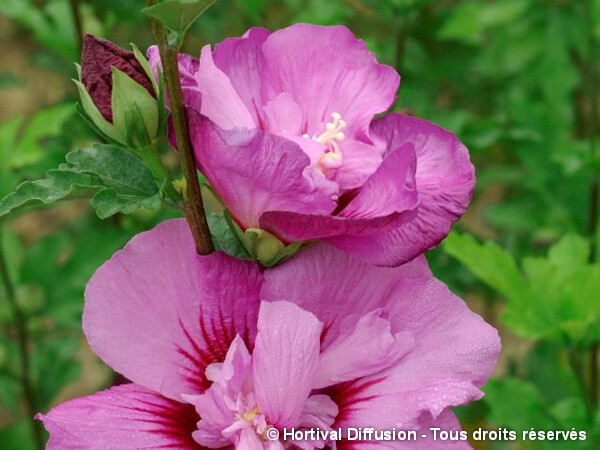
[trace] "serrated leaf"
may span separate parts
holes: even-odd
[[[586,239],[573,234],[569,234],[561,238],[559,242],[553,246],[551,248],[548,253],[548,260],[554,265],[566,270],[580,268],[586,266],[588,262],[590,251],[590,246]]]
[[[124,149],[110,145],[97,145],[88,148],[76,150],[67,154],[66,159],[72,169],[78,172],[90,173],[99,177],[105,186],[114,188],[122,195],[146,197],[156,194],[158,190],[157,184],[151,173],[146,167],[138,156]]]
[[[97,208],[98,215],[103,218],[118,212],[128,213],[140,207],[157,208],[160,204],[161,192],[152,174],[139,157],[128,151],[112,145],[96,145],[89,148],[74,151],[66,155],[67,164],[63,164],[59,169],[49,170],[45,179],[25,182],[20,185],[15,192],[8,195],[0,201],[0,217],[19,208],[38,202],[46,204],[69,198],[93,198],[92,205]]]
[[[164,24],[168,28],[173,31],[179,33],[185,33],[189,28],[216,0],[166,0],[154,5],[143,9],[142,12]]]
[[[569,344],[586,345],[600,340],[600,327],[596,326],[600,318],[600,303],[597,296],[600,291],[600,266],[587,263],[589,249],[586,239],[573,235],[567,235],[550,249],[547,257],[534,257],[524,258],[522,262],[522,275],[512,256],[496,244],[491,242],[480,244],[471,236],[452,233],[444,243],[444,250],[459,260],[484,282],[505,296],[508,303],[503,315],[503,319],[513,332],[523,337],[537,339],[545,338],[558,339]]]
[[[147,197],[138,197],[126,195],[119,195],[115,190],[109,189],[103,189],[92,198],[92,204],[98,216],[103,219],[120,212],[126,214],[128,214],[139,208],[144,208],[152,210],[157,210],[161,205],[161,197],[160,193]]]
[[[85,197],[88,190],[94,191],[102,187],[102,183],[97,178],[92,175],[74,172],[70,170],[53,169],[49,171],[44,179],[33,181],[27,181],[18,186],[16,191],[4,197],[0,202],[0,217],[1,217],[17,209],[39,201],[44,204],[50,204],[66,198],[74,198]],[[81,187],[83,192],[78,192]]]

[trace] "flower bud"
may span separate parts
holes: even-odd
[[[277,264],[291,256],[299,250],[302,244],[297,242],[286,246],[282,241],[272,234],[264,230],[257,228],[248,228],[240,236],[243,245],[252,258],[256,260],[265,267],[271,267]]]
[[[86,116],[102,135],[108,138],[131,148],[146,147],[153,141],[158,133],[160,112],[157,100],[158,87],[153,77],[149,64],[142,54],[134,47],[133,53],[123,49],[109,41],[86,34],[82,54],[82,66],[78,67],[79,79],[76,83],[81,99],[81,105]]]

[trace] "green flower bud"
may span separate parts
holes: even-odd
[[[284,243],[275,236],[264,230],[256,228],[248,228],[241,236],[241,240],[244,246],[253,259],[258,260],[264,267],[271,267],[281,262],[298,251],[303,244],[299,241],[286,246]]]

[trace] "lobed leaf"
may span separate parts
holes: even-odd
[[[35,203],[50,204],[60,200],[74,198],[90,198],[99,217],[104,218],[119,212],[128,213],[138,208],[158,209],[162,193],[150,171],[138,157],[130,152],[112,145],[95,145],[89,148],[76,150],[66,155],[67,164],[63,164],[59,169],[50,170],[42,180],[27,181],[18,186],[16,191],[3,198],[0,202],[0,217],[18,209]]]

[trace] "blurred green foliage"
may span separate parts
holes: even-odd
[[[455,290],[478,305],[486,319],[499,328],[504,339],[503,356],[495,378],[486,385],[484,401],[458,411],[467,429],[507,427],[519,432],[530,429],[586,431],[587,440],[568,442],[476,442],[476,449],[596,449],[600,447],[600,411],[598,407],[598,346],[600,342],[600,266],[598,262],[598,192],[600,157],[598,147],[600,96],[600,1],[591,0],[220,0],[192,25],[182,49],[197,56],[201,45],[244,33],[251,25],[277,29],[299,21],[323,24],[345,24],[365,41],[380,61],[396,67],[403,79],[394,109],[426,118],[452,130],[469,147],[479,180],[470,212],[440,248],[428,254],[435,273]],[[102,217],[137,210],[101,222],[89,208],[76,203],[77,215],[63,212],[61,225],[33,240],[18,225],[30,208],[17,210],[4,217],[0,240],[15,298],[30,337],[31,377],[37,411],[46,411],[73,382],[80,379],[81,317],[83,287],[95,269],[131,236],[169,215],[136,208],[158,205],[147,201],[160,189],[142,168],[129,174],[124,192],[97,176],[99,170],[82,170],[80,157],[91,151],[91,135],[75,112],[75,89],[69,90],[61,103],[41,109],[32,117],[14,117],[0,125],[0,198],[13,191],[21,181],[40,178],[66,160],[70,165],[48,173],[46,183],[61,182],[67,196],[74,185],[94,191],[96,212]],[[65,77],[74,75],[69,63],[78,60],[78,29],[105,36],[124,46],[134,41],[141,49],[153,42],[141,1],[3,0],[0,11],[36,42],[30,56],[36,65],[41,60]],[[0,444],[6,449],[35,449],[22,390],[22,363],[7,288],[0,283]],[[46,198],[29,183],[17,190],[15,205]],[[165,0],[193,18],[208,2]],[[0,89],[23,89],[20,73],[0,73]],[[168,7],[169,16],[158,13],[177,33],[191,25]],[[140,182],[149,194],[133,199],[127,189],[138,190]],[[226,223],[213,223],[213,231],[226,237]],[[223,243],[239,250],[238,241]]]

